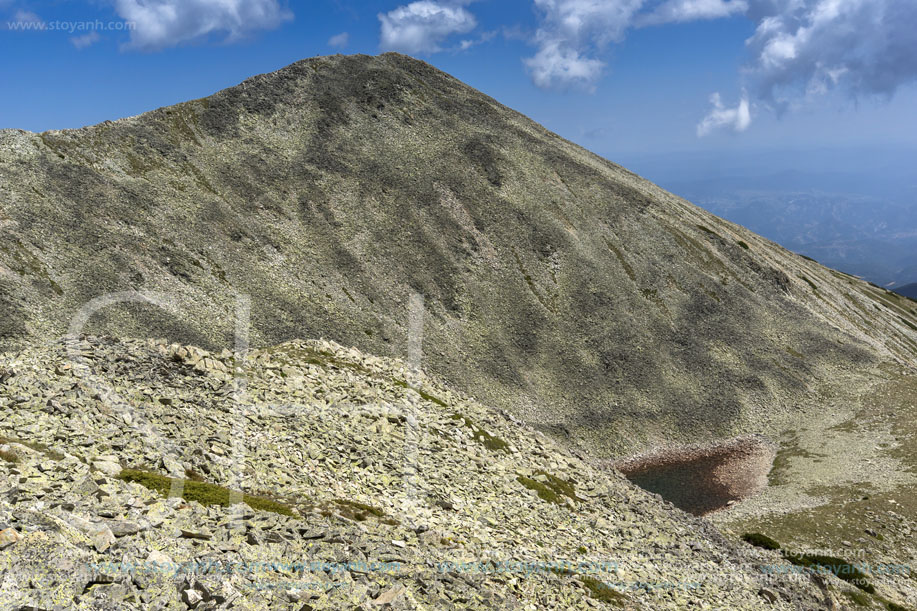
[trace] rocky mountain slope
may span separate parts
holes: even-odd
[[[634,486],[616,472],[597,470],[591,463],[507,415],[495,412],[396,361],[373,357],[327,342],[292,342],[248,354],[220,353],[156,341],[81,338],[0,356],[0,609],[296,609],[596,609],[827,609],[854,588],[832,576],[765,574],[762,568],[787,564],[776,553],[726,541],[706,522],[675,510]]]
[[[589,153],[432,67],[401,55],[311,58],[200,100],[82,129],[39,133],[0,131],[0,342],[9,349],[63,334],[86,303],[105,294],[134,291],[161,294],[165,309],[141,303],[114,304],[92,317],[86,332],[167,338],[219,350],[233,345],[237,294],[250,297],[253,344],[266,346],[297,338],[326,337],[382,356],[404,356],[410,295],[423,295],[426,315],[422,365],[461,390],[600,455],[613,455],[670,442],[691,442],[780,429],[801,410],[820,408],[818,388],[887,360],[913,367],[917,356],[917,304],[820,266],[681,200],[616,165]]]

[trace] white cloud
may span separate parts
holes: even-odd
[[[728,108],[724,106],[719,93],[714,93],[710,100],[713,108],[703,120],[697,126],[697,137],[703,137],[718,129],[727,129],[737,132],[743,132],[751,125],[750,103],[747,95],[743,92],[742,98],[736,107]]]
[[[834,89],[846,90],[855,95],[872,94],[892,95],[901,85],[917,80],[917,0],[533,0],[540,19],[537,32],[530,40],[538,50],[524,61],[533,81],[541,88],[560,88],[579,87],[591,91],[604,72],[607,46],[622,41],[631,28],[728,17],[743,14],[755,24],[755,34],[746,42],[750,57],[744,70],[747,85],[755,96],[778,108],[801,96],[817,96]]]
[[[43,20],[36,14],[30,11],[20,9],[14,12],[11,20],[0,22],[0,30],[25,31],[42,31],[47,27]],[[3,0],[0,0],[0,8],[3,8]]]
[[[332,47],[338,48],[342,48],[346,47],[349,43],[350,33],[344,32],[331,37],[328,41],[328,45]]]
[[[550,38],[560,38],[570,43],[582,43],[589,39],[601,46],[613,42],[620,42],[638,10],[643,6],[644,0],[535,0],[535,6],[544,13],[544,18],[541,33]]]
[[[890,97],[903,85],[917,81],[917,0],[747,0],[747,16],[756,24],[755,34],[745,43],[750,55],[742,74],[754,95],[779,112],[801,106],[835,89],[856,97],[876,94]],[[712,112],[698,125],[698,135],[702,136],[718,128],[729,128],[742,132],[752,122],[746,96],[736,108],[724,108],[718,96],[714,96]]]
[[[95,30],[91,32],[80,36],[71,37],[70,41],[76,49],[80,50],[86,48],[99,41],[101,37]]]
[[[496,30],[485,32],[475,39],[469,39],[461,40],[458,46],[458,50],[463,51],[467,50],[473,47],[490,41],[496,37],[500,33]]]
[[[534,56],[525,60],[533,81],[538,86],[546,89],[555,88],[564,89],[574,87],[592,90],[603,72],[604,62],[595,56],[611,43],[621,41],[643,4],[644,0],[534,0],[542,16],[541,23],[535,37],[538,50]]]
[[[630,28],[726,17],[748,10],[748,0],[665,0],[661,3],[653,0],[533,0],[542,20],[533,41],[538,48],[535,55],[525,60],[535,85],[544,88],[564,88],[576,87],[592,90],[602,74],[605,64],[601,57],[609,44],[621,42]]]
[[[757,23],[755,34],[746,42],[752,58],[746,69],[756,86],[758,95],[772,102],[785,104],[801,92],[811,95],[818,95],[838,87],[856,95],[877,93],[891,95],[903,84],[917,80],[917,2],[913,0],[751,0],[749,14]]]
[[[293,17],[291,12],[281,7],[277,0],[115,0],[116,12],[126,21],[135,24],[128,47],[146,51],[158,50],[197,40],[215,33],[225,33],[227,42],[231,42],[257,31],[274,29]]]
[[[467,4],[468,0],[445,2],[429,0],[420,0],[397,8],[387,13],[377,15],[381,23],[381,36],[380,45],[383,50],[399,51],[411,54],[434,53],[442,50],[441,46],[448,37],[455,34],[465,34],[473,30],[477,25],[475,17],[462,5]]]
[[[727,17],[747,11],[748,7],[747,0],[668,0],[655,8],[652,13],[642,15],[638,21],[638,25],[643,26],[679,22],[685,22],[706,19],[715,19]]]
[[[581,56],[578,51],[557,41],[550,41],[543,44],[535,56],[526,59],[525,64],[529,69],[532,79],[536,86],[545,89],[556,89],[579,88],[592,92],[605,66],[604,62],[596,59]]]
[[[17,10],[14,16],[14,21],[22,23],[42,23],[43,20],[36,14],[33,12],[25,10]]]

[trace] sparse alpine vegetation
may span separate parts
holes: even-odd
[[[288,609],[292,600],[319,610],[394,601],[406,608],[504,608],[511,606],[562,609],[612,607],[680,610],[713,602],[735,609],[761,609],[762,574],[745,571],[757,559],[754,547],[731,547],[698,520],[665,506],[612,471],[601,471],[550,439],[416,372],[406,388],[402,362],[370,356],[326,341],[294,342],[242,356],[150,341],[85,338],[0,356],[0,367],[15,363],[17,372],[0,396],[0,435],[28,440],[15,463],[0,462],[0,601],[18,608],[211,608]],[[816,587],[778,578],[766,586],[799,607],[817,608],[825,598]],[[710,579],[702,589],[647,588],[639,584],[693,582],[712,566],[744,574],[741,580]],[[666,555],[666,563],[648,565],[640,554],[649,546]],[[52,461],[43,449],[53,445],[61,458]],[[236,387],[236,375],[246,379],[244,395]],[[485,443],[488,438],[504,441],[496,451]],[[69,366],[77,353],[85,369]]]
[[[229,506],[232,496],[232,491],[227,488],[213,484],[191,480],[177,480],[160,474],[130,469],[122,471],[118,477],[126,482],[137,483],[164,496],[168,496],[174,484],[179,482],[181,493],[181,498],[188,501],[193,501],[205,506],[214,505]],[[291,507],[285,504],[270,499],[238,493],[240,500],[253,509],[291,516],[295,515]]]
[[[40,134],[0,129],[0,585],[0,604],[16,609],[276,609],[403,608],[685,609],[833,608],[842,601],[895,604],[881,597],[886,581],[857,591],[831,570],[818,584],[752,571],[786,552],[759,534],[736,542],[637,488],[603,462],[659,445],[709,444],[752,431],[775,438],[803,422],[839,417],[836,389],[866,393],[896,370],[917,369],[917,311],[914,301],[794,255],[673,195],[560,137],[423,62],[397,54],[311,58],[198,100],[95,126]],[[850,566],[835,557],[799,556],[807,569]],[[793,462],[783,451],[772,485],[791,479]],[[666,561],[646,561],[648,548]]]
[[[917,365],[917,317],[913,303],[789,253],[574,145],[427,64],[398,54],[310,58],[207,97],[101,125],[39,134],[0,129],[0,218],[0,347],[17,348],[64,335],[76,311],[108,292],[141,291],[160,296],[166,308],[134,300],[107,306],[90,317],[85,333],[164,338],[218,351],[235,331],[237,296],[250,296],[251,345],[266,347],[301,337],[325,337],[383,356],[403,356],[411,294],[421,294],[424,305],[423,365],[461,391],[529,422],[541,424],[598,457],[643,451],[651,422],[665,422],[671,443],[689,444],[727,438],[753,430],[772,435],[792,426],[797,409],[763,414],[760,405],[823,406],[818,386],[865,372],[884,360]],[[805,359],[792,359],[783,348],[795,346]]]

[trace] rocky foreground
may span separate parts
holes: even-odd
[[[445,608],[554,609],[617,607],[636,609],[825,609],[849,586],[829,576],[765,577],[760,567],[783,562],[775,553],[727,541],[711,527],[633,486],[617,472],[597,468],[509,416],[491,411],[395,361],[372,357],[324,341],[294,342],[240,356],[142,340],[75,339],[0,357],[0,606],[6,609],[441,609]]]

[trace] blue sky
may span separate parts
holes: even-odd
[[[274,70],[304,57],[342,52],[374,54],[397,49],[425,60],[605,157],[627,164],[647,156],[675,153],[683,155],[789,149],[917,149],[917,2],[910,0],[453,0],[390,1],[318,0],[311,2],[272,0],[0,0],[0,71],[5,95],[0,96],[0,127],[39,131],[92,124],[211,94],[255,74]]]

